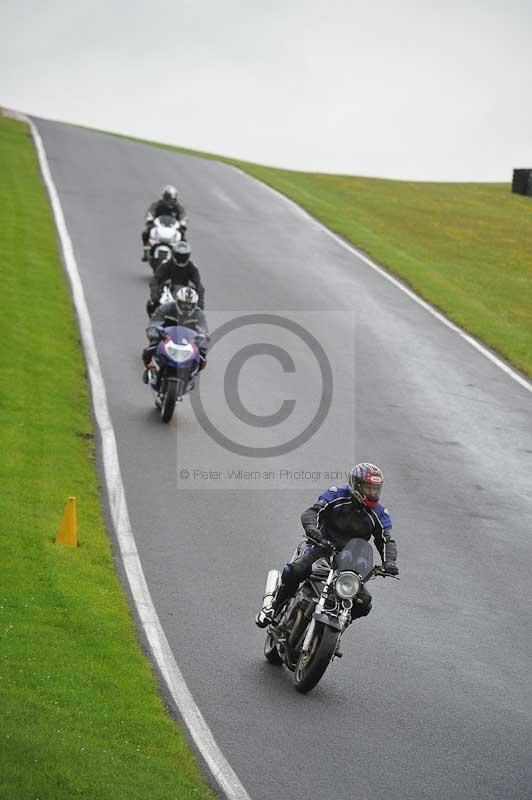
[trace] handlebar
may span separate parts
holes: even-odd
[[[383,567],[377,564],[371,571],[365,579],[367,581],[379,576],[385,578],[392,578],[396,580],[400,580],[399,575],[393,575],[385,571]]]
[[[392,578],[396,580],[400,580],[399,575],[393,575],[385,571],[382,565],[375,565],[364,579],[364,583],[377,577]],[[339,551],[339,548],[334,545],[331,541],[326,539],[322,540],[317,540],[307,534],[305,539],[319,548],[325,549],[330,549],[330,553],[326,555],[331,555]]]
[[[320,548],[329,547],[334,553],[336,550],[334,544],[328,540],[322,539],[324,540],[317,540],[306,534],[306,539],[314,545]]]

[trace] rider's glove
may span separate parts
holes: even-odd
[[[159,325],[155,326],[155,328],[156,333],[159,340],[164,339],[168,337],[168,333],[166,329],[163,325]]]
[[[386,561],[383,563],[383,567],[386,574],[394,576],[398,575],[399,571],[396,563],[391,561]]]
[[[321,530],[315,526],[310,525],[306,527],[305,532],[308,537],[318,543],[318,547],[326,552],[333,552],[330,544],[325,538]]]
[[[153,315],[159,304],[151,299],[150,298],[147,302],[146,306],[146,310],[149,317]]]

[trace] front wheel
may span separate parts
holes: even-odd
[[[163,422],[168,423],[171,421],[174,411],[177,399],[177,383],[174,381],[168,381],[161,408],[161,417]]]
[[[294,683],[296,690],[302,693],[307,693],[315,687],[325,672],[336,650],[340,633],[317,621],[308,652],[300,655],[294,673]]]

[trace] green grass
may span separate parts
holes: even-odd
[[[54,227],[26,125],[0,116],[0,216],[3,228],[0,243],[3,313],[1,318],[2,362],[0,373],[1,522],[0,637],[0,796],[3,800],[72,800],[76,798],[116,800],[137,798],[190,800],[215,797],[202,782],[181,730],[169,717],[157,692],[156,679],[138,644],[123,593],[115,573],[100,508],[88,395],[80,347],[67,287],[58,258]],[[78,496],[78,549],[56,546],[53,539],[68,495]]]
[[[332,230],[352,243],[412,287],[419,295],[444,312],[446,316],[492,348],[523,372],[532,377],[532,199],[512,194],[509,184],[437,183],[400,181],[302,172],[279,169],[172,146],[136,139],[150,145],[233,164],[289,197]]]

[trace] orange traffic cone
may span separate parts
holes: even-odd
[[[76,508],[76,497],[69,497],[64,510],[62,519],[56,535],[56,544],[61,544],[72,547],[77,547],[77,531]]]

